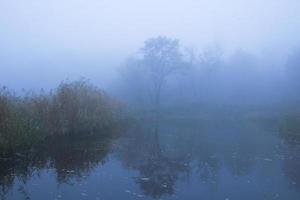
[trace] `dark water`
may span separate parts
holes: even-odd
[[[280,132],[276,126],[253,122],[225,123],[216,122],[202,123],[191,121],[177,120],[177,122],[137,123],[119,137],[113,138],[72,139],[67,138],[56,141],[50,141],[36,153],[19,154],[13,161],[7,162],[1,161],[0,186],[1,199],[34,199],[38,200],[57,199],[147,199],[213,199],[234,200],[273,199],[296,200],[300,199],[300,146],[296,138],[290,138]]]

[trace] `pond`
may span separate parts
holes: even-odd
[[[277,127],[271,124],[266,124],[247,121],[234,123],[217,121],[201,123],[196,121],[182,120],[168,120],[157,122],[144,120],[131,126],[118,137],[101,137],[85,139],[63,138],[58,141],[48,141],[36,152],[19,153],[12,161],[1,161],[0,172],[0,199],[33,199],[37,200],[72,199],[124,199],[211,199],[235,200],[283,199],[296,200],[300,199],[300,143],[295,139],[282,134]]]

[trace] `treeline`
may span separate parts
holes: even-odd
[[[133,105],[148,108],[154,105],[162,107],[167,107],[174,106],[169,109],[175,109],[181,107],[198,107],[232,106],[249,107],[271,107],[275,108],[284,107],[297,104],[300,98],[299,90],[300,64],[300,51],[291,52],[291,55],[282,63],[277,63],[273,58],[267,57],[257,56],[243,50],[237,50],[230,54],[226,53],[221,47],[217,46],[201,50],[190,49],[181,44],[179,40],[166,37],[156,37],[145,41],[144,45],[124,63],[121,69],[120,87],[119,90],[120,95]]]
[[[237,50],[229,54],[218,46],[200,50],[190,49],[181,44],[179,40],[162,36],[147,39],[139,50],[125,61],[120,70],[121,74],[117,94],[128,103],[129,107],[137,113],[151,113],[159,111],[166,116],[194,117],[211,118],[217,117],[223,119],[233,118],[238,119],[244,116],[254,116],[258,121],[267,120],[281,123],[282,127],[300,135],[300,68],[300,50],[293,50],[284,60],[254,55],[244,50]],[[281,60],[281,63],[276,62]]]
[[[117,123],[120,123],[122,116],[122,108],[121,103],[109,96],[103,91],[92,85],[87,80],[80,80],[78,81],[61,83],[57,88],[47,93],[42,91],[38,94],[30,93],[22,96],[18,96],[11,92],[6,88],[0,89],[0,150],[1,154],[13,153],[17,151],[31,148],[35,144],[39,143],[48,137],[69,135],[72,136],[83,136],[101,134],[105,134],[109,128],[115,128]]]

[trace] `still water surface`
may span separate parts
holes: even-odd
[[[11,163],[0,166],[0,199],[33,199],[37,200],[72,199],[120,199],[124,200],[135,199],[195,199],[246,200],[273,199],[300,200],[300,145],[297,139],[288,137],[280,132],[276,126],[252,122],[230,123],[225,124],[216,122],[210,123],[184,122],[170,122],[152,123],[147,122],[134,124],[118,138],[93,138],[88,140],[64,139],[57,141],[52,141],[38,153],[32,153],[32,155],[21,155]]]

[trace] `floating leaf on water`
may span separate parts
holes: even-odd
[[[81,193],[81,196],[89,196],[85,193]]]
[[[273,160],[269,158],[265,158],[264,161],[269,161],[269,162]]]

